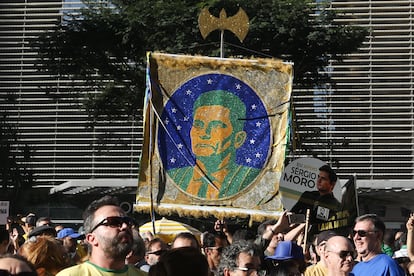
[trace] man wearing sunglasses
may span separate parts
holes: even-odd
[[[309,266],[306,269],[304,275],[307,276],[314,276],[327,275],[328,270],[325,257],[325,254],[324,254],[327,241],[328,240],[332,237],[337,236],[336,232],[329,230],[328,230],[320,232],[316,237],[315,240],[315,252],[320,259],[319,260],[315,265]]]
[[[220,261],[217,274],[215,275],[222,276],[251,276],[264,275],[260,269],[261,262],[260,258],[261,254],[257,246],[252,243],[248,242],[244,240],[239,240],[234,242],[223,250]]]
[[[133,245],[132,224],[132,220],[126,216],[124,211],[120,208],[116,198],[109,196],[93,201],[87,208],[83,214],[84,224],[85,238],[88,244],[90,254],[89,260],[81,264],[67,268],[58,273],[59,276],[68,276],[99,275],[110,276],[114,275],[137,276],[148,275],[144,272],[139,270],[134,267],[125,264],[126,257],[131,250]]]
[[[346,276],[354,274],[349,274],[354,265],[354,258],[356,257],[356,253],[350,240],[342,236],[331,236],[327,241],[325,245],[325,249],[323,253],[327,270],[327,276]]]
[[[145,260],[148,266],[147,265],[145,269],[149,270],[150,266],[152,266],[156,264],[159,260],[162,254],[163,254],[167,251],[168,247],[168,246],[162,239],[158,238],[153,238],[155,239],[150,240],[146,246]]]
[[[203,247],[203,251],[205,256],[206,256],[211,274],[209,275],[214,275],[217,271],[221,256],[223,250],[228,244],[226,237],[222,232],[205,232],[202,239]]]
[[[375,214],[367,214],[357,218],[355,221],[355,225],[353,229],[353,238],[356,249],[360,259],[360,261],[351,272],[356,276],[364,275],[365,276],[373,275],[378,276],[384,275],[385,276],[404,276],[405,274],[399,265],[391,257],[381,252],[381,246],[385,230],[385,225],[383,221],[378,218]]]

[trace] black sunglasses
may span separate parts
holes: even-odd
[[[153,254],[159,256],[166,252],[166,250],[157,250],[159,251],[147,252],[146,255]]]
[[[126,217],[114,216],[110,216],[112,217],[107,217],[102,220],[96,225],[91,229],[90,234],[100,226],[118,227],[119,229],[125,223],[129,227],[133,225],[133,222],[131,218],[124,216]]]
[[[37,276],[37,273],[33,271],[31,272],[20,272],[15,274],[11,274],[8,270],[0,269],[0,276]]]
[[[375,230],[373,231],[357,230],[352,230],[352,234],[354,237],[357,233],[359,235],[357,236],[363,237],[365,237],[369,234],[367,233],[372,233],[379,232]]]
[[[354,259],[355,259],[357,254],[356,253],[355,251],[347,251],[343,250],[339,252],[331,251],[328,252],[332,252],[338,255],[341,259],[345,259],[346,257],[350,256]]]

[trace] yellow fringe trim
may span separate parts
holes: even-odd
[[[154,206],[154,211],[158,214],[162,216],[166,216],[177,215],[181,217],[185,217],[206,218],[213,216],[217,219],[223,220],[227,218],[249,218],[249,226],[252,226],[253,222],[262,222],[269,219],[278,219],[279,217],[278,215],[274,214],[265,215],[261,214],[249,214],[241,212],[217,210],[215,211],[207,211],[186,209],[178,207],[172,208],[166,208],[158,206]],[[150,213],[150,206],[134,206],[134,211],[138,213]]]
[[[157,52],[150,53],[150,58],[155,59],[158,64],[162,64],[163,67],[172,68],[183,70],[187,69],[190,67],[209,67],[213,70],[225,70],[231,68],[238,68],[242,67],[246,70],[253,69],[259,69],[265,71],[276,70],[291,75],[293,70],[292,64],[286,63],[281,60],[268,58],[237,59],[229,58],[216,58],[201,56],[179,55],[175,55],[165,54]]]

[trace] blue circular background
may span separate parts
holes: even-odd
[[[162,124],[159,124],[158,133],[158,147],[160,156],[165,170],[195,165],[195,157],[191,150],[191,142],[189,133],[193,123],[193,106],[196,99],[203,93],[215,90],[224,90],[232,93],[239,97],[244,103],[246,107],[246,117],[244,129],[247,135],[246,140],[242,146],[236,150],[236,163],[240,165],[261,169],[265,164],[269,154],[270,144],[271,130],[267,112],[261,100],[253,90],[244,82],[230,75],[218,74],[205,74],[193,78],[186,82],[176,90],[166,104],[161,115]]]

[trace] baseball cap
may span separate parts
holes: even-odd
[[[330,230],[326,230],[321,232],[317,235],[317,246],[318,246],[323,242],[325,242],[330,238],[337,235],[334,231]]]
[[[54,228],[48,225],[43,225],[41,226],[36,227],[31,231],[29,232],[28,237],[29,238],[34,237],[32,236],[47,235],[55,237],[56,236],[56,232]]]
[[[293,259],[302,260],[304,260],[303,250],[302,247],[291,241],[281,241],[277,246],[275,252],[273,256],[267,256],[266,259],[269,259],[281,261]]]
[[[70,237],[76,239],[77,239],[82,235],[76,232],[75,232],[73,228],[63,228],[58,232],[57,237],[58,239],[62,239],[69,236]]]

